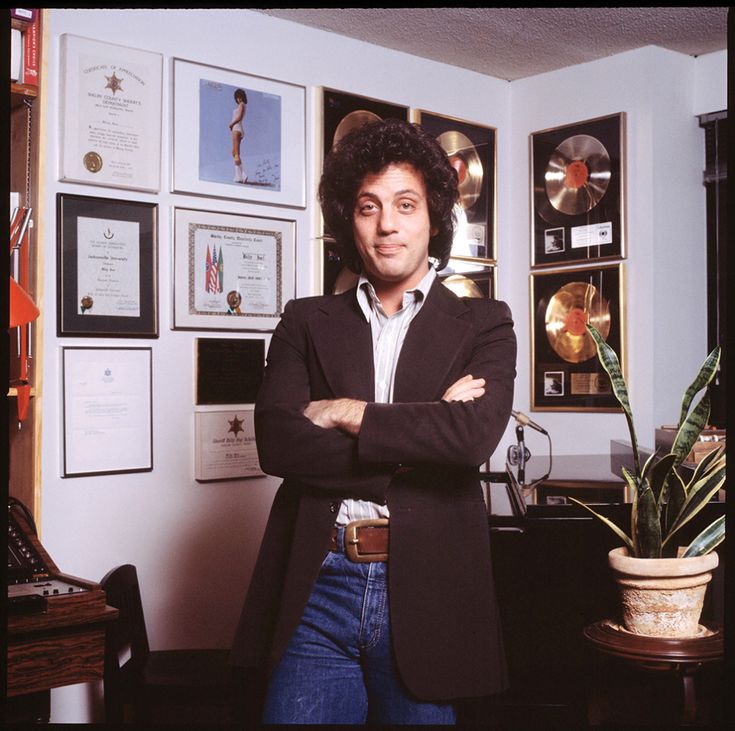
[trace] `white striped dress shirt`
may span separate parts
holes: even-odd
[[[404,291],[402,308],[389,317],[385,312],[372,285],[363,274],[359,279],[356,295],[361,309],[371,327],[372,335],[375,382],[375,403],[390,403],[393,399],[395,372],[403,343],[411,322],[419,311],[436,277],[436,270],[430,266],[428,272],[415,289]],[[388,506],[362,500],[346,499],[342,501],[336,521],[336,525],[345,525],[351,521],[389,517]]]

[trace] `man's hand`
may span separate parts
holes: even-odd
[[[458,380],[448,388],[442,396],[442,400],[449,401],[471,401],[482,396],[485,392],[484,386],[486,380],[482,378],[474,379],[470,373]]]
[[[309,403],[304,411],[304,415],[314,424],[323,428],[338,428],[354,436],[359,434],[362,423],[366,402],[345,398],[314,401]]]

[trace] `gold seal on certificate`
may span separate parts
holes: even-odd
[[[242,298],[240,293],[232,289],[227,295],[227,303],[230,309],[240,313],[239,307],[242,301]]]
[[[92,297],[88,295],[82,297],[80,302],[81,306],[81,312],[83,313],[89,310],[93,307],[94,301]]]
[[[100,154],[94,151],[90,151],[84,155],[83,160],[84,165],[87,170],[93,173],[97,173],[102,168],[103,164],[102,158]]]

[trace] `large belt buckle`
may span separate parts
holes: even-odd
[[[367,519],[354,521],[348,524],[345,528],[344,540],[345,546],[345,552],[347,556],[352,562],[361,563],[379,561],[387,561],[388,557],[388,553],[359,553],[359,539],[357,535],[358,529],[369,527],[388,527],[390,519],[384,518],[378,519]]]

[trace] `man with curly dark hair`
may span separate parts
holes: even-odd
[[[488,526],[478,470],[497,447],[511,413],[517,343],[508,306],[500,301],[458,298],[436,277],[451,252],[457,176],[436,140],[416,126],[396,119],[366,124],[341,139],[326,158],[319,193],[326,227],[336,239],[346,263],[360,276],[356,287],[344,293],[289,301],[270,344],[264,381],[256,403],[255,424],[259,458],[265,472],[285,478],[275,498],[233,649],[233,664],[247,667],[262,666],[269,675],[263,723],[355,724],[455,723],[454,699],[495,694],[506,686],[506,671],[492,573]]]

